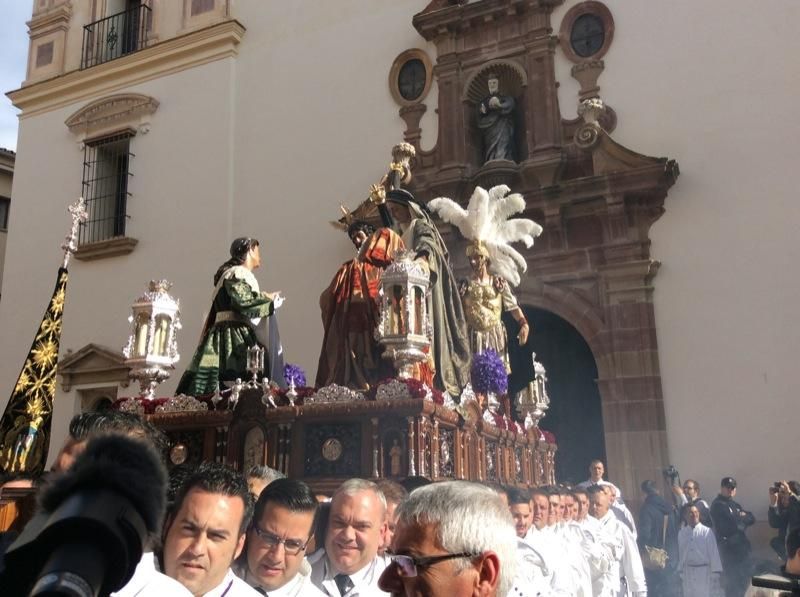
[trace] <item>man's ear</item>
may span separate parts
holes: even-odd
[[[239,537],[237,545],[234,556],[234,559],[238,558],[241,554],[243,550],[245,544],[246,536],[246,532]]]
[[[499,557],[493,551],[488,551],[482,554],[480,562],[478,566],[478,574],[477,583],[474,593],[475,597],[483,597],[492,596],[496,594],[497,585],[499,581],[500,565]]]

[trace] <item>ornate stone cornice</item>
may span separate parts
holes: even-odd
[[[549,12],[565,0],[481,0],[463,4],[457,3],[452,3],[448,6],[443,7],[439,4],[432,3],[422,12],[414,16],[413,25],[426,40],[431,41],[437,37],[447,33],[481,26],[496,20],[508,18],[517,18],[521,15],[531,12]]]
[[[70,2],[65,3],[39,14],[35,14],[27,24],[29,28],[31,37],[34,38],[57,29],[68,30],[70,20],[72,16],[72,7]]]
[[[76,134],[83,133],[89,136],[93,136],[94,131],[109,128],[116,128],[126,125],[130,125],[141,117],[149,115],[155,112],[159,105],[158,101],[147,95],[131,93],[123,93],[105,97],[90,103],[70,116],[65,122],[70,131]]]
[[[21,119],[67,106],[82,101],[110,94],[118,90],[176,72],[237,55],[239,45],[247,29],[236,20],[229,20],[188,34],[167,40],[120,58],[83,70],[77,70],[43,81],[26,86],[7,94],[17,108],[22,110]]]

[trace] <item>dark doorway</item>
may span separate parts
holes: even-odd
[[[510,357],[512,372],[509,382],[509,396],[515,396],[533,377],[532,352],[536,353],[537,359],[546,368],[548,380],[547,388],[551,401],[550,408],[539,426],[554,433],[558,444],[556,456],[556,479],[561,482],[579,482],[588,478],[588,464],[593,459],[606,460],[600,395],[596,383],[598,375],[595,360],[587,343],[574,327],[558,316],[541,309],[522,306],[533,331],[526,346],[520,347],[515,339],[517,326],[510,317],[505,321],[510,337]]]

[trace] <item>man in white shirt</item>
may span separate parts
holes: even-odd
[[[695,505],[689,505],[684,510],[684,518],[687,525],[680,530],[678,536],[678,546],[679,560],[678,567],[682,582],[684,597],[721,597],[723,593],[721,585],[722,566],[715,537],[711,530],[700,522],[701,514],[699,508]]]
[[[588,489],[589,497],[589,514],[599,521],[602,530],[614,540],[618,548],[615,554],[618,558],[612,563],[611,586],[604,587],[603,596],[609,596],[618,595],[622,597],[631,593],[635,597],[645,597],[647,593],[647,587],[642,564],[636,540],[626,525],[619,520],[610,509],[610,497],[600,486],[593,486]]]
[[[578,597],[592,597],[592,591],[591,578],[588,563],[582,551],[580,542],[573,534],[566,532],[566,526],[563,516],[566,504],[562,502],[561,492],[556,488],[551,488],[548,492],[550,511],[548,518],[548,530],[553,536],[552,540],[569,570],[572,583],[572,594]]]
[[[269,597],[314,597],[323,595],[310,581],[311,568],[305,557],[306,548],[312,536],[315,517],[319,505],[311,488],[303,482],[284,478],[280,478],[271,482],[261,493],[255,507],[253,521],[248,531],[244,553],[235,567],[236,573],[250,585]]]
[[[572,596],[576,592],[568,560],[564,552],[562,543],[548,527],[548,522],[551,517],[551,508],[550,497],[544,489],[536,488],[531,491],[531,498],[532,524],[525,536],[524,542],[540,555],[543,563],[543,573],[546,577],[549,585],[550,594],[557,595]],[[513,501],[509,492],[509,502]]]
[[[619,584],[618,573],[614,567],[615,560],[619,561],[622,548],[621,543],[617,543],[612,537],[603,531],[598,520],[588,515],[589,505],[588,493],[583,488],[575,488],[572,493],[575,500],[575,517],[573,523],[576,523],[583,532],[584,541],[583,546],[590,568],[593,595],[596,597],[600,595],[617,595],[608,587],[614,587]]]
[[[318,550],[310,559],[312,567],[311,580],[322,593],[331,597],[364,597],[386,595],[377,587],[378,580],[386,565],[385,560],[376,554],[385,534],[386,518],[386,499],[374,482],[361,479],[351,479],[342,484],[333,494],[323,550]]]
[[[587,480],[580,483],[576,487],[586,489],[594,485],[605,485],[610,483],[603,479],[605,472],[604,463],[600,460],[592,460],[589,466],[589,472],[590,476]]]
[[[432,484],[417,489],[398,507],[398,523],[393,545],[392,561],[380,578],[380,587],[394,595],[409,595],[429,597],[504,597],[514,595],[535,595],[526,587],[511,587],[517,567],[516,556],[516,538],[508,510],[494,491],[487,487],[463,481],[450,481]]]
[[[623,501],[619,498],[618,489],[616,486],[610,483],[602,484],[602,489],[609,495],[610,501],[610,507],[619,520],[625,524],[633,534],[634,538],[637,538],[637,532],[634,520],[632,514]]]
[[[232,572],[231,565],[244,548],[245,534],[253,515],[253,501],[244,477],[232,469],[218,463],[204,462],[186,480],[178,492],[172,512],[167,521],[164,532],[163,569],[167,575],[183,584],[196,597],[258,597],[258,593]]]
[[[610,546],[601,540],[599,527],[592,531],[578,523],[579,509],[577,495],[573,493],[568,494],[562,494],[562,502],[565,506],[562,530],[563,535],[577,546],[579,559],[585,562],[585,572],[588,576],[588,588],[583,588],[584,593],[591,595],[599,594],[602,584],[610,569],[613,558],[613,551]],[[577,492],[585,492],[581,488]],[[588,501],[588,496],[584,495]]]
[[[154,553],[147,550],[143,555],[135,570],[133,577],[118,592],[112,593],[112,597],[190,597],[191,593],[182,584],[158,571]]]
[[[605,471],[603,462],[599,460],[593,460],[590,464],[589,468],[590,478],[578,484],[576,488],[587,489],[593,486],[601,486],[608,490],[612,497],[611,506],[614,510],[616,515],[624,522],[636,537],[636,531],[634,521],[631,513],[624,503],[621,490],[617,486],[603,478]]]

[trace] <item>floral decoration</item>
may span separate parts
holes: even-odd
[[[299,388],[306,387],[307,380],[304,370],[298,365],[286,363],[283,371],[285,383],[288,385],[294,384],[295,388]]]
[[[470,376],[473,390],[477,393],[487,394],[491,392],[502,395],[507,393],[508,385],[508,379],[504,363],[496,351],[489,349],[481,353],[473,356]]]

